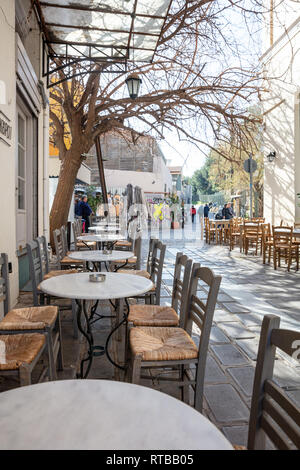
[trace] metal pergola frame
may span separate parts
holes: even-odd
[[[47,87],[50,88],[76,76],[96,72],[92,70],[94,63],[103,64],[102,73],[126,73],[128,62],[134,58],[129,56],[140,51],[149,52],[150,60],[144,61],[151,63],[156,52],[158,42],[168,16],[172,0],[170,0],[165,16],[137,12],[138,0],[132,2],[133,9],[128,11],[112,8],[103,7],[95,5],[91,7],[80,3],[80,0],[72,3],[55,3],[44,0],[32,0],[38,20],[44,35],[43,48],[43,77],[47,77]],[[130,19],[130,29],[115,29],[111,27],[103,28],[97,26],[69,24],[62,22],[58,23],[47,21],[44,16],[44,8],[60,9],[64,11],[100,13],[107,14],[123,15]],[[119,33],[128,35],[127,44],[104,44],[85,41],[73,41],[63,40],[55,36],[51,29],[55,27],[93,33]],[[154,20],[161,20],[162,26],[155,34],[148,31],[135,31],[135,18]],[[157,38],[156,45],[148,48],[131,43],[135,37],[140,37],[143,43],[143,37]],[[64,70],[65,78],[61,80],[57,75],[60,70]],[[82,70],[74,72],[75,64],[82,64]],[[60,46],[61,52],[57,52],[56,46]],[[81,50],[85,47],[85,53]]]

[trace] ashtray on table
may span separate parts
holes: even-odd
[[[89,281],[92,282],[104,282],[106,279],[106,275],[101,273],[94,273],[89,275]]]

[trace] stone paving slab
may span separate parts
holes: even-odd
[[[239,395],[231,384],[217,384],[215,385],[206,385],[204,388],[205,397],[212,412],[216,419],[220,423],[230,423],[243,421],[247,421],[249,417],[249,409],[242,400]]]
[[[241,367],[227,368],[227,372],[231,375],[237,385],[243,392],[247,397],[251,397],[252,395],[254,376],[255,369],[252,367],[247,367]]]
[[[227,322],[229,323],[220,324],[220,328],[230,337],[236,339],[244,339],[253,338],[257,335],[236,322],[231,323]]]
[[[221,345],[215,345],[211,346],[212,351],[213,351],[221,363],[226,366],[235,365],[240,365],[247,364],[247,360],[243,354],[232,344],[223,344]]]

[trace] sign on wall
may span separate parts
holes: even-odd
[[[10,124],[11,122],[9,118],[0,110],[0,141],[4,142],[6,145],[11,146],[12,132],[12,127]]]

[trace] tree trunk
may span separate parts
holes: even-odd
[[[67,151],[63,161],[61,165],[57,188],[53,202],[50,215],[50,242],[53,249],[54,249],[53,231],[59,228],[67,223],[70,206],[73,195],[75,183],[78,171],[81,165],[81,151],[75,151],[71,149]]]

